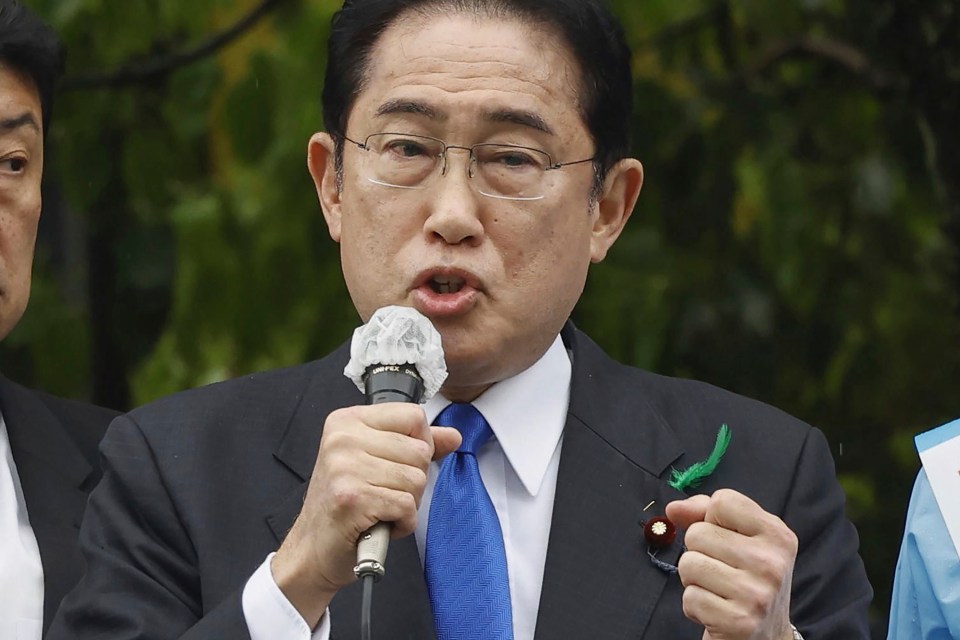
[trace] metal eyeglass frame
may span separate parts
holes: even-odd
[[[595,161],[596,156],[579,160],[559,163],[554,162],[552,157],[548,152],[531,147],[506,143],[480,143],[470,146],[465,146],[448,144],[442,139],[424,135],[387,131],[369,134],[362,143],[343,135],[339,136],[345,141],[352,143],[362,150],[367,151],[373,150],[367,144],[371,137],[387,135],[405,136],[433,141],[442,145],[442,149],[436,159],[442,160],[440,176],[445,176],[447,171],[447,150],[454,149],[468,151],[469,155],[467,174],[473,185],[474,172],[473,167],[476,162],[475,149],[479,147],[502,147],[530,151],[541,154],[547,158],[549,164],[544,168],[544,172]],[[474,188],[477,192],[486,197],[497,199],[520,201],[533,201],[543,199],[545,195],[532,197],[510,196],[485,192],[478,188]],[[422,189],[426,186],[421,184],[408,186],[390,184],[367,177],[371,183],[391,188],[406,189]]]

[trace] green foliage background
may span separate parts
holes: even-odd
[[[632,222],[608,260],[596,268],[574,318],[615,357],[661,373],[698,378],[768,401],[822,428],[830,440],[875,589],[878,620],[885,614],[906,501],[918,464],[911,435],[960,415],[956,251],[960,174],[956,155],[960,34],[957,5],[947,0],[804,0],[793,2],[686,0],[618,0],[613,3],[635,49],[635,153],[646,165],[646,184]],[[357,321],[341,280],[336,246],[328,239],[305,165],[306,140],[322,126],[319,104],[328,20],[339,4],[332,0],[273,0],[266,15],[236,39],[200,59],[126,83],[122,76],[204,43],[256,7],[255,0],[26,0],[58,29],[69,47],[68,75],[49,136],[45,210],[31,308],[1,351],[4,373],[50,391],[126,408],[187,387],[318,357],[346,338]]]

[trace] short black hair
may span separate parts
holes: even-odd
[[[341,145],[350,112],[365,83],[371,52],[382,34],[395,20],[409,11],[443,10],[484,15],[500,18],[515,17],[555,29],[568,45],[579,65],[581,76],[579,93],[581,116],[595,143],[596,189],[601,186],[607,170],[629,153],[632,95],[631,54],[621,26],[602,0],[346,0],[334,17],[328,44],[328,58],[323,94],[324,125],[337,143],[336,161],[339,168],[342,151]]]
[[[52,28],[17,0],[0,0],[0,61],[30,77],[36,86],[40,99],[44,132],[48,127],[52,111],[55,84],[64,68],[65,53],[58,37]]]

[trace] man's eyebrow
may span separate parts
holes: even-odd
[[[555,133],[542,117],[532,111],[509,109],[499,109],[485,114],[485,119],[490,122],[499,123],[508,123],[528,127],[550,135],[555,135]]]
[[[18,117],[0,119],[0,130],[5,131],[12,131],[28,125],[38,133],[40,132],[40,127],[32,112],[25,112]]]
[[[381,105],[376,112],[376,116],[381,116],[402,113],[419,115],[424,116],[430,119],[440,121],[445,121],[447,116],[428,105],[422,102],[406,99],[395,99],[387,102]]]

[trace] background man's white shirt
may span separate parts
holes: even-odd
[[[512,378],[497,383],[473,402],[491,426],[494,436],[477,455],[481,477],[497,513],[503,534],[508,568],[515,640],[533,640],[535,630],[560,459],[560,445],[568,408],[572,363],[559,335],[550,348],[534,365]],[[329,610],[313,632],[275,584],[269,569],[272,553],[247,582],[242,595],[242,606],[252,640],[328,640],[330,631]],[[436,462],[429,467],[427,484],[418,513],[418,524],[415,535],[422,560],[424,554],[430,503],[440,463]],[[438,394],[425,405],[428,422],[432,422],[450,402]]]
[[[5,422],[0,413],[0,638],[14,640],[41,640],[44,588],[43,570],[38,545],[30,523],[19,477],[13,457]]]

